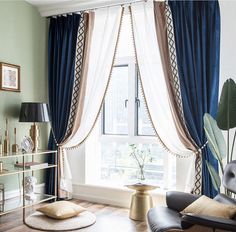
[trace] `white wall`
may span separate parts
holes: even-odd
[[[236,83],[236,24],[235,26],[236,18],[236,1],[230,0],[232,1],[226,0],[220,0],[219,3],[220,3],[221,17],[221,45],[220,68],[220,92],[222,87],[225,80],[229,78],[232,78]],[[230,144],[232,144],[233,134],[234,130],[231,130],[230,136],[231,140]],[[236,145],[234,148],[234,159],[236,159]],[[225,137],[226,140],[226,133],[224,133]]]
[[[85,186],[85,165],[84,146],[82,146],[80,150],[75,150],[71,151],[68,155],[72,170],[74,189],[74,196],[89,200],[105,203],[105,202],[128,207],[129,199],[131,195],[130,191],[124,189],[117,195],[115,194],[114,189],[102,189],[98,187],[94,188],[91,186]],[[236,24],[235,26],[236,18],[236,1],[232,1],[220,0],[221,20],[221,45],[220,68],[220,92],[224,81],[228,78],[233,78],[236,82]],[[164,199],[165,197],[163,193],[155,193],[154,196],[154,204],[163,204],[165,203]],[[177,174],[178,178],[185,178],[187,170],[188,162],[187,160],[186,165],[184,165],[183,172]]]
[[[236,18],[236,1],[231,0],[220,0],[219,3],[220,3],[221,19],[221,45],[220,66],[220,90],[222,87],[223,83],[227,78],[231,78],[235,80],[236,82],[236,24],[235,26]]]

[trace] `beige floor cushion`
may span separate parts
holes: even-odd
[[[50,203],[39,208],[36,210],[38,211],[49,217],[56,219],[65,219],[73,217],[78,215],[86,210],[86,209],[78,205],[68,201],[56,201],[58,202]]]

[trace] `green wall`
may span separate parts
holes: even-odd
[[[14,64],[21,66],[21,93],[0,91],[0,126],[1,130],[0,134],[4,137],[5,123],[5,118],[9,118],[10,128],[10,142],[13,143],[13,128],[17,127],[17,143],[20,144],[24,135],[29,135],[30,123],[19,123],[18,120],[21,102],[32,101],[47,102],[47,23],[47,19],[41,17],[36,8],[24,1],[6,1],[0,1],[0,62],[4,62]],[[1,177],[0,182],[6,183],[5,184],[6,191],[16,189],[18,185],[18,181],[17,176],[11,176],[9,177]],[[45,148],[47,143],[48,133],[48,124],[40,124],[41,138],[40,147]],[[14,162],[15,158],[11,160],[7,162]],[[42,174],[39,179],[42,181]]]

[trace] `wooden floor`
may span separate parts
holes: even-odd
[[[91,212],[96,213],[97,220],[95,224],[85,229],[77,230],[73,231],[86,232],[140,232],[147,232],[147,226],[145,222],[140,222],[129,219],[128,213],[129,213],[128,209],[120,208],[107,205],[98,204],[77,200],[73,200],[73,202],[77,203],[82,206],[86,208]],[[22,210],[17,211],[0,217],[0,232],[35,232],[39,230],[34,230],[29,228],[23,224],[22,219]],[[27,209],[28,214],[33,212],[33,209]]]

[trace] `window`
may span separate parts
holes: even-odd
[[[152,157],[152,162],[147,162],[145,166],[145,177],[147,181],[165,188],[171,188],[175,186],[176,182],[176,164],[175,157],[169,155],[158,143],[146,106],[141,84],[135,59],[131,32],[129,15],[125,14],[121,30],[121,35],[118,47],[117,55],[111,78],[101,114],[92,134],[86,143],[86,157],[89,168],[86,167],[89,173],[88,174],[87,182],[91,184],[100,184],[122,186],[129,181],[136,182],[139,175],[139,171],[135,161],[130,155],[130,144],[136,144],[140,149],[144,150],[149,149]]]
[[[103,108],[103,134],[111,134],[128,135],[128,110],[127,106],[128,102],[128,83],[129,69],[128,65],[122,65],[113,67],[113,72],[109,87],[106,96]]]
[[[151,123],[146,106],[138,72],[137,66],[134,61],[134,57],[119,58],[115,65],[113,68],[112,76],[107,93],[105,99],[103,109],[103,116],[102,114],[103,122],[103,134],[108,135],[119,135],[142,136],[155,136],[155,132]]]
[[[147,111],[143,93],[137,67],[134,61],[134,57],[128,57],[124,58],[120,58],[119,60],[113,68],[112,76],[106,96],[103,108],[103,134],[112,135],[126,135],[131,134],[145,136],[155,136],[155,132],[153,128]]]
[[[174,157],[170,157],[157,142],[157,139],[147,110],[141,85],[138,75],[138,71],[134,57],[119,57],[113,69],[113,73],[105,99],[103,109],[101,116],[102,126],[100,143],[101,155],[101,168],[100,177],[103,182],[115,183],[121,185],[128,181],[136,181],[139,175],[139,171],[136,163],[132,157],[130,157],[130,144],[136,144],[142,150],[150,149],[151,152],[152,162],[147,162],[145,166],[145,177],[147,181],[161,186],[166,187],[169,185],[173,186],[175,183]],[[172,178],[167,177],[171,175]]]

